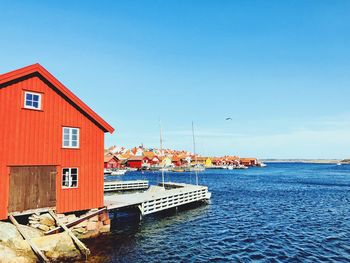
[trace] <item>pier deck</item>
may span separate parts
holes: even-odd
[[[147,189],[149,186],[149,182],[146,180],[133,180],[131,181],[109,181],[104,183],[104,192],[120,191],[133,190],[138,190]]]
[[[140,193],[120,194],[105,196],[105,205],[109,211],[110,210],[125,208],[135,206],[139,208],[142,215],[146,215],[171,208],[198,201],[202,201],[209,200],[211,196],[211,192],[208,192],[208,187],[205,186],[175,183],[168,182],[164,184],[165,189],[160,186],[151,186],[147,191]]]

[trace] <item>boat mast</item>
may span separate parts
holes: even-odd
[[[162,131],[161,122],[159,118],[160,137],[160,153],[163,157],[163,146]],[[162,185],[164,188],[164,167],[161,168],[162,178]]]
[[[197,165],[197,161],[196,148],[195,141],[194,128],[194,124],[192,120],[192,132],[193,142],[193,146],[195,158],[195,165],[194,169],[196,177],[196,183],[198,186],[198,172],[196,168],[198,167],[196,167]]]

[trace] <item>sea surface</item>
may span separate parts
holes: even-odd
[[[350,262],[350,165],[283,163],[271,163],[265,168],[252,168],[245,170],[208,170],[199,174],[201,184],[208,185],[213,197],[209,204],[190,207],[177,211],[173,210],[163,213],[147,216],[140,221],[137,213],[132,212],[115,214],[112,223],[112,233],[86,242],[93,253],[88,262],[257,262]],[[125,180],[136,179],[146,179],[153,183],[161,182],[161,174],[149,172],[133,172],[117,178]],[[195,175],[191,173],[166,173],[166,180],[191,183],[195,183]]]

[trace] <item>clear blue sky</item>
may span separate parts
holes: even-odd
[[[106,120],[117,129],[113,135],[106,135],[106,146],[115,144],[129,147],[143,143],[148,147],[159,146],[158,118],[162,120],[165,147],[192,150],[191,121],[195,122],[198,151],[203,154],[217,155],[234,154],[264,158],[350,158],[350,1],[291,1],[205,1],[171,0],[163,1],[1,1],[0,30],[0,72],[6,72],[30,64],[39,62]],[[225,117],[232,117],[234,121],[225,121]]]

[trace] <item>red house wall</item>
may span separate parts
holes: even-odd
[[[108,162],[105,162],[104,164],[104,168],[119,168],[120,166],[118,162],[116,160],[112,159]]]
[[[144,163],[140,160],[137,160],[133,161],[128,161],[128,166],[132,168],[134,168],[141,169],[142,167],[142,163]]]
[[[9,166],[26,165],[57,165],[56,187],[57,212],[64,212],[94,208],[103,206],[103,193],[104,131],[69,102],[50,87],[39,76],[33,76],[19,82],[0,88],[0,119],[1,123],[0,132],[0,219],[7,219],[7,210],[9,190]],[[62,130],[62,126],[80,127],[80,149],[62,149]],[[62,177],[62,171],[64,167],[79,167],[78,182],[78,188],[70,189],[62,189],[61,185]],[[24,99],[24,90],[42,93],[42,111],[23,109]]]

